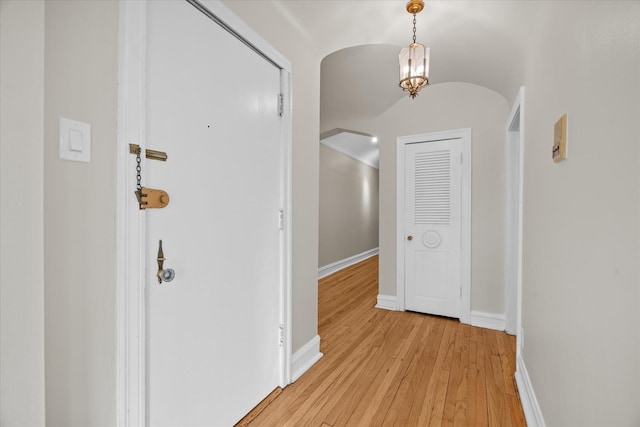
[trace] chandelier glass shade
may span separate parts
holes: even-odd
[[[429,80],[428,76],[429,70],[429,59],[430,49],[419,43],[413,43],[408,47],[402,49],[399,56],[400,66],[400,80],[399,84],[402,89],[409,92],[409,95],[414,99],[420,90],[429,84]]]

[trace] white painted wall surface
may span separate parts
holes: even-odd
[[[638,131],[640,112],[640,2],[543,2],[527,52],[525,118],[523,308],[524,349],[523,357],[546,423],[550,426],[636,426],[640,424],[640,278],[639,264],[640,200],[640,139]],[[554,122],[565,112],[568,116],[568,160],[557,164],[551,161]]]
[[[45,5],[43,1],[4,1],[0,3],[0,128],[0,423],[4,427],[45,426],[44,311],[43,172],[44,56],[44,29]]]
[[[321,144],[319,164],[320,193],[319,220],[319,258],[318,263],[320,268],[365,252],[378,247],[378,239],[379,225],[378,221],[379,199],[378,170],[324,145]]]
[[[49,1],[45,7],[45,130],[44,171],[45,241],[46,395],[47,426],[115,426],[116,371],[115,260],[116,119],[117,95],[118,2],[113,1]],[[58,159],[58,117],[68,118],[92,124],[92,163],[79,163]]]

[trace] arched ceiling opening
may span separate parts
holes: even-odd
[[[410,43],[412,34],[412,16],[405,11],[405,0],[388,0],[301,1],[279,0],[275,2],[280,10],[308,40],[309,48],[319,52],[322,58],[321,75],[321,117],[329,119],[336,117],[375,117],[406,95],[398,86],[398,68],[397,59],[400,49]],[[533,1],[461,1],[425,0],[425,8],[417,17],[417,41],[431,47],[430,84],[450,82],[466,82],[486,87],[500,93],[510,103],[522,82],[529,34],[541,3]],[[427,87],[419,96],[429,96]]]
[[[268,2],[260,0],[224,0],[230,7],[250,19],[256,29],[270,28],[268,32],[272,38],[288,48],[305,50],[308,63],[321,64],[321,111],[322,123],[327,119],[374,118],[406,95],[397,85],[397,57],[400,49],[412,41],[412,17],[405,9],[406,0],[273,0]],[[417,40],[431,48],[430,77],[432,85],[451,82],[465,82],[488,88],[500,94],[511,104],[520,86],[525,80],[524,72],[532,45],[540,41],[530,37],[536,25],[546,20],[538,18],[546,11],[543,1],[509,0],[425,0],[425,8],[417,17]],[[321,133],[341,124],[321,124]],[[429,95],[429,87],[420,92],[419,98]],[[286,31],[278,31],[278,25],[286,24]],[[296,68],[293,74],[299,73],[300,68]]]
[[[357,46],[340,50],[325,57],[321,64],[320,101],[320,115],[322,121],[330,123],[344,118],[355,119],[364,119],[378,116],[406,95],[397,85],[398,67],[398,46],[378,44]]]

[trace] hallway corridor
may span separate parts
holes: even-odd
[[[283,390],[278,389],[240,422],[238,426],[405,426],[526,426],[513,378],[515,363],[515,337],[496,331],[463,325],[457,320],[409,312],[388,311],[374,308],[378,289],[378,257],[376,256],[322,279],[319,283],[319,333],[324,357],[296,382]]]

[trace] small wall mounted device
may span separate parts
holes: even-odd
[[[565,114],[554,124],[554,140],[552,152],[552,158],[555,163],[567,159],[567,115]]]

